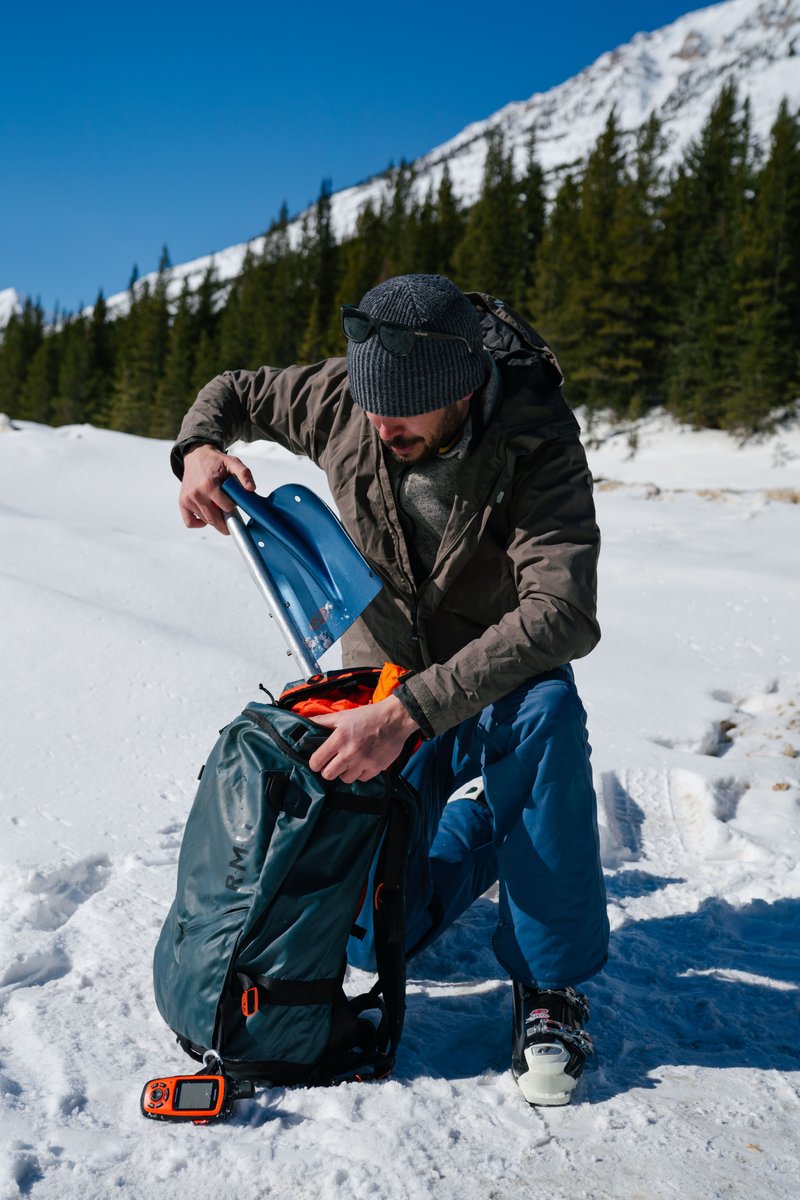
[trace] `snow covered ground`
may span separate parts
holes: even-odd
[[[800,927],[800,631],[800,430],[742,449],[723,435],[683,431],[658,416],[639,426],[636,454],[626,435],[596,424],[590,451],[604,536],[600,596],[604,640],[576,672],[589,711],[613,932],[608,970],[586,985],[598,1053],[569,1109],[528,1109],[508,1073],[510,995],[488,946],[496,908],[488,896],[413,966],[407,1025],[396,1074],[385,1083],[316,1091],[263,1090],[223,1128],[170,1127],[144,1121],[137,1110],[143,1081],[157,1073],[191,1069],[156,1013],[149,976],[152,949],[172,894],[180,838],[200,766],[221,727],[266,685],[277,688],[293,671],[231,542],[210,533],[187,533],[179,521],[166,444],[82,427],[33,427],[0,433],[0,862],[0,1102],[0,1199],[142,1198],[159,1189],[204,1200],[229,1190],[238,1197],[477,1200],[793,1198],[798,1194]],[[245,452],[263,492],[290,480],[326,488],[313,467],[263,444]]]

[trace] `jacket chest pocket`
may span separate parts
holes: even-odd
[[[513,564],[505,549],[508,537],[502,516],[495,521],[493,513],[480,537],[471,545],[464,545],[449,564],[439,584],[441,590],[437,616],[450,612],[465,617],[471,624],[487,627],[515,607],[518,601],[514,581]]]

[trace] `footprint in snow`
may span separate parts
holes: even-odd
[[[65,976],[71,970],[71,961],[63,949],[57,947],[50,950],[26,956],[20,955],[7,966],[0,977],[0,990],[11,991],[20,988],[42,985]]]
[[[24,886],[27,896],[21,907],[21,914],[25,923],[41,931],[53,931],[64,925],[89,898],[104,888],[110,875],[111,865],[107,854],[98,854],[79,861],[71,865],[62,865],[48,871],[34,871],[28,877]]]
[[[17,1141],[11,1148],[11,1160],[10,1165],[12,1179],[18,1190],[18,1194],[25,1195],[29,1194],[35,1185],[43,1180],[44,1172],[41,1162],[33,1146]]]
[[[176,820],[170,822],[158,831],[158,834],[161,839],[159,846],[161,850],[177,850],[180,848],[184,826],[183,822]]]
[[[683,874],[686,863],[698,857],[756,861],[762,853],[743,831],[732,827],[750,787],[749,781],[733,775],[706,775],[684,768],[665,768],[659,769],[626,769],[604,773],[598,793],[601,822],[601,845],[603,865],[609,871],[639,863],[657,863],[662,869]]]
[[[627,777],[630,772],[603,772],[598,791],[598,797],[605,820],[602,830],[601,843],[603,865],[607,869],[611,869],[625,862],[634,862],[642,858],[644,853],[643,832],[646,814],[643,804],[648,798],[642,795],[643,789],[640,783],[632,785]]]
[[[665,764],[662,771],[622,771],[606,773],[600,789],[601,811],[605,814],[603,865],[614,868],[656,852],[660,861],[679,862],[682,850],[687,856],[756,862],[763,854],[757,809],[772,792],[793,795],[800,789],[800,677],[771,680],[763,689],[746,693],[717,689],[710,696],[728,711],[692,737],[654,736],[653,743],[695,758],[697,770],[686,756],[675,766]],[[714,760],[724,760],[726,771],[713,769]]]
[[[764,690],[750,693],[737,693],[719,688],[710,693],[713,699],[727,706],[728,712],[722,719],[713,721],[694,738],[654,737],[652,741],[661,746],[706,757],[722,758],[730,754],[732,758],[746,760],[754,757],[784,760],[800,759],[800,679],[772,680]]]

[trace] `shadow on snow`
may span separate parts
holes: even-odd
[[[633,1088],[656,1088],[659,1080],[650,1076],[669,1066],[795,1070],[800,1066],[796,1019],[800,1013],[800,900],[755,901],[738,908],[719,898],[709,898],[694,912],[627,923],[613,933],[609,963],[604,971],[581,987],[590,999],[596,1055],[589,1065],[581,1095],[584,1102],[599,1102]],[[490,944],[497,912],[495,903],[481,899],[433,945],[410,963],[407,1020],[394,1077],[409,1080],[422,1075],[458,1079],[508,1070],[510,1062],[510,985],[495,961]],[[636,874],[622,885],[641,895],[675,881]]]

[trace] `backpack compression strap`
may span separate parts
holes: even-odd
[[[401,1037],[405,1014],[406,968],[404,937],[405,923],[405,881],[412,821],[411,803],[407,798],[396,791],[391,804],[387,830],[378,871],[379,881],[375,889],[374,902],[375,907],[374,920],[375,953],[378,979],[372,990],[373,995],[383,994],[387,1013],[389,1042],[388,1054],[393,1059]]]
[[[332,979],[308,980],[290,980],[259,976],[252,980],[240,973],[239,978],[243,985],[242,1002],[242,1012],[245,1017],[249,1017],[268,1005],[287,1006],[294,1007],[327,1004],[332,1004],[341,986],[341,976]]]

